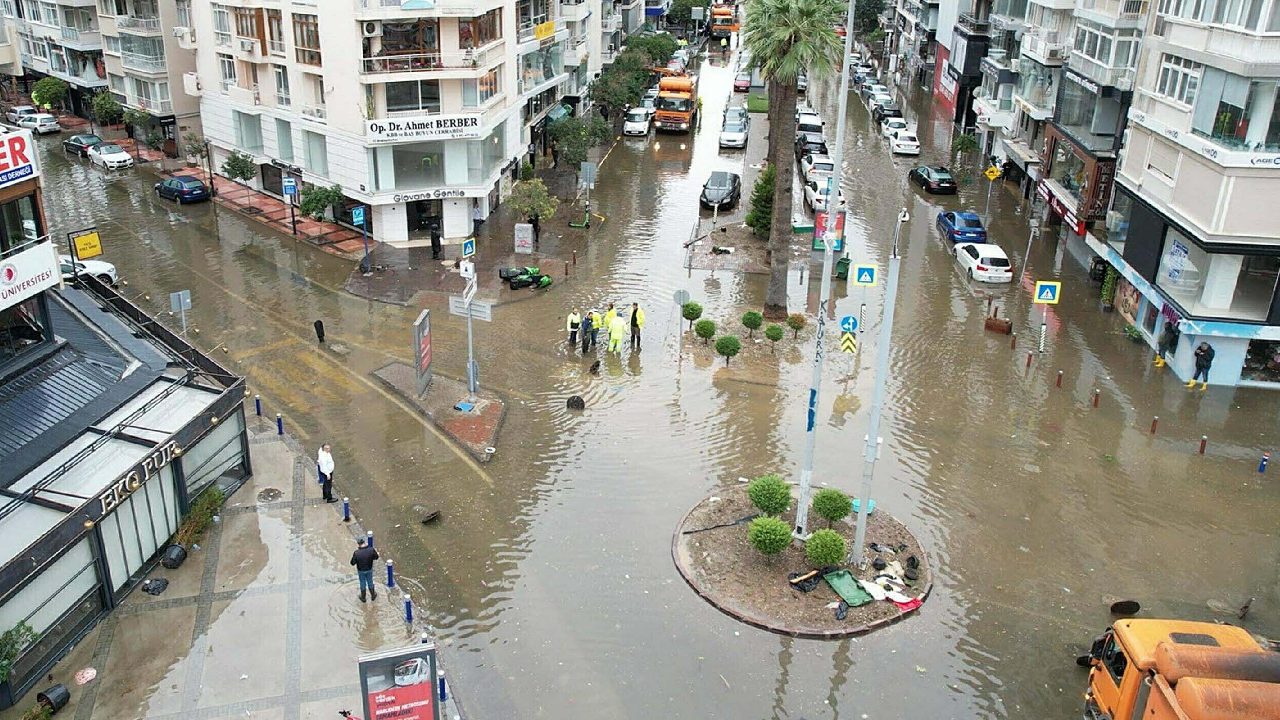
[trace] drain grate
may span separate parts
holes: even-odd
[[[281,490],[269,487],[261,490],[257,495],[258,501],[262,503],[273,502],[282,498],[283,494]]]

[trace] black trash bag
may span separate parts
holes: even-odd
[[[566,402],[567,408],[571,410],[581,410],[585,409],[585,401],[580,395],[573,395],[568,398]]]
[[[886,569],[888,563],[881,557],[877,557],[872,560],[872,565],[874,569],[878,571]]]
[[[162,578],[154,578],[145,581],[141,587],[142,591],[150,595],[157,596],[164,592],[170,582],[166,579]]]
[[[792,587],[802,592],[807,593],[815,589],[823,580],[823,574],[820,572],[807,579],[796,583],[790,583]],[[802,572],[793,572],[788,575],[788,582],[806,574]]]
[[[919,562],[916,556],[912,555],[907,558],[905,564],[907,569],[918,569],[919,565]]]
[[[174,544],[167,547],[162,555],[161,562],[162,566],[168,569],[178,569],[187,557],[187,551],[182,545]]]
[[[523,274],[527,274],[524,268],[498,268],[498,274],[501,280],[509,280]]]
[[[843,621],[847,617],[849,606],[847,602],[842,599],[835,610],[835,619]]]
[[[918,570],[912,568],[904,569],[903,576],[907,581],[913,582],[919,579],[919,575]]]

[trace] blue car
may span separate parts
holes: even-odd
[[[176,200],[180,204],[210,199],[210,193],[206,184],[198,178],[190,175],[179,175],[156,184],[155,191],[159,197]]]
[[[987,243],[987,233],[981,220],[977,214],[969,212],[943,212],[937,216],[937,226],[940,233],[952,243],[968,242],[973,243]]]

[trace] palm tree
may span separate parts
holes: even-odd
[[[769,156],[776,169],[775,193],[769,240],[770,275],[764,308],[764,316],[773,320],[787,317],[786,289],[792,230],[791,223],[794,159],[790,157],[789,143],[796,131],[795,112],[797,105],[796,80],[802,72],[812,79],[829,75],[837,65],[843,46],[833,27],[843,20],[845,7],[839,0],[753,0],[749,7],[742,40],[767,83],[769,96]],[[838,167],[841,159],[835,158]]]

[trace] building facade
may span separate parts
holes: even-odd
[[[103,54],[103,40],[95,4],[89,0],[64,0],[57,2],[46,0],[2,0],[0,4],[0,15],[16,25],[22,67],[27,81],[32,82],[44,77],[57,77],[67,82],[69,87],[67,102],[73,113],[87,117],[90,112],[92,95],[107,88],[106,67]]]
[[[1046,126],[1053,116],[1065,61],[1069,51],[1073,22],[1074,0],[1029,0],[1019,51],[1017,81],[1013,91],[1014,119],[1012,132],[1003,138],[1005,165],[1011,170],[1009,179],[1019,184],[1024,196],[1029,196],[1038,182],[1043,178],[1041,158],[1046,148]]]

